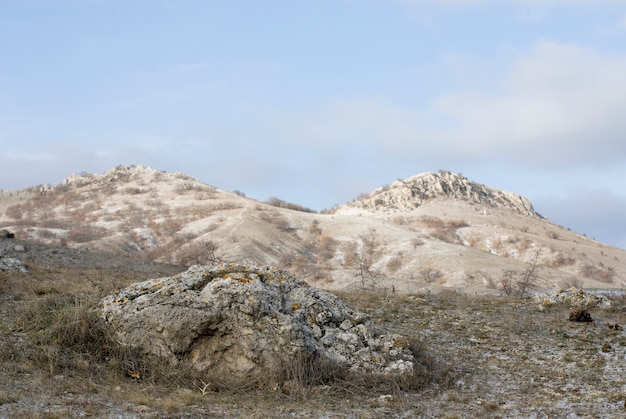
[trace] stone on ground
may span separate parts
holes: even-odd
[[[193,266],[183,273],[170,277],[149,280],[137,283],[103,299],[102,316],[113,327],[122,343],[138,347],[145,352],[161,356],[172,362],[189,362],[199,370],[225,373],[244,376],[261,372],[274,368],[294,357],[304,355],[325,359],[352,371],[379,374],[401,374],[413,371],[414,359],[408,340],[398,335],[379,332],[372,324],[367,315],[350,309],[335,295],[316,289],[289,273],[272,267],[261,267],[232,264],[223,264],[215,266]]]

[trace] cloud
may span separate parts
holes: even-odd
[[[612,164],[620,164],[626,160],[626,127],[623,123],[623,116],[626,112],[626,84],[622,83],[626,70],[626,56],[602,53],[593,49],[550,41],[540,41],[511,64],[508,71],[491,91],[466,91],[441,94],[421,109],[411,109],[384,97],[355,98],[339,100],[314,109],[299,110],[286,117],[282,115],[270,124],[269,132],[283,132],[283,142],[298,141],[325,152],[345,154],[356,147],[371,150],[379,156],[426,159],[434,157],[453,162],[475,162],[494,160],[551,169]]]
[[[505,84],[504,92],[498,95],[472,92],[452,94],[441,97],[434,102],[435,110],[449,116],[458,123],[458,127],[451,131],[438,133],[443,144],[459,146],[467,153],[490,155],[503,155],[513,159],[520,158],[543,166],[548,165],[565,166],[590,162],[623,161],[626,157],[626,145],[623,140],[626,134],[622,116],[626,110],[626,85],[621,81],[626,71],[626,56],[602,54],[592,49],[547,41],[537,43],[531,52],[515,63]]]

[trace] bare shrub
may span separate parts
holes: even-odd
[[[309,393],[311,387],[315,386],[332,384],[337,382],[344,381],[348,376],[347,370],[328,359],[315,354],[301,353],[296,354],[296,355],[286,358],[261,376],[248,378],[248,382],[255,383],[254,388],[274,389],[287,396],[297,398],[306,397]],[[232,382],[228,387],[240,387],[239,383]]]
[[[124,189],[121,192],[129,195],[135,195],[140,194],[146,192],[146,190],[136,187],[128,187]]]
[[[416,248],[424,245],[425,243],[425,241],[419,238],[414,238],[416,239],[413,239],[411,243],[412,243],[413,248],[416,249]]]
[[[504,271],[501,281],[500,288],[507,296],[514,296],[523,297],[527,291],[533,288],[537,285],[538,278],[537,269],[539,261],[539,257],[541,249],[537,250],[533,259],[528,265],[526,269],[522,271],[508,270]]]
[[[572,288],[580,289],[584,288],[584,281],[581,279],[577,277],[570,277],[562,282],[561,286],[564,288]]]
[[[316,213],[316,211],[306,207],[296,204],[284,201],[276,197],[271,197],[265,202],[266,204],[281,208],[284,208],[297,211],[311,213]]]
[[[68,240],[78,243],[85,243],[103,238],[106,234],[106,230],[103,228],[95,226],[91,224],[74,224],[70,229],[67,236]]]
[[[400,256],[396,256],[388,261],[386,265],[386,268],[388,272],[392,273],[392,274],[397,272],[402,266],[402,257]]]
[[[469,227],[469,224],[461,220],[451,220],[445,221],[441,219],[433,217],[423,217],[422,219],[431,230],[431,236],[445,242],[455,244],[460,244],[461,241],[457,233],[457,229],[465,227]]]
[[[331,237],[326,235],[319,236],[318,251],[318,261],[329,261],[333,258],[337,245],[337,241]]]
[[[369,237],[361,236],[362,250],[359,254],[355,255],[357,265],[355,270],[355,274],[358,286],[364,291],[368,289],[372,290],[381,287],[383,282],[388,278],[382,271],[374,267],[374,261],[378,248],[378,244],[375,240],[375,236],[372,231]]]
[[[442,279],[444,275],[442,271],[431,267],[425,267],[420,270],[420,274],[423,281],[430,284],[435,283],[436,283]]]
[[[549,231],[551,232],[547,232],[547,236],[552,239],[557,240],[560,238],[558,232],[554,231]]]
[[[225,256],[220,252],[217,244],[212,239],[198,243],[191,243],[180,250],[177,254],[177,256],[179,263],[189,266],[195,264],[216,264],[226,262]]]
[[[581,269],[581,274],[586,278],[594,280],[600,282],[609,284],[614,282],[614,278],[616,273],[614,267],[606,266],[602,263],[600,263],[596,265],[589,264],[585,264]]]
[[[21,204],[17,204],[11,206],[7,208],[5,212],[6,216],[7,216],[15,220],[21,220],[25,212],[25,205]]]
[[[570,256],[567,256],[559,252],[555,257],[554,259],[547,263],[547,267],[548,266],[552,268],[557,268],[574,265],[576,261],[577,260]]]

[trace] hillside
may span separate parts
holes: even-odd
[[[119,166],[103,174],[72,175],[61,184],[0,192],[0,229],[7,229],[21,239],[61,245],[69,248],[126,255],[138,260],[187,265],[220,259],[247,263],[280,265],[319,287],[334,289],[380,287],[401,292],[413,292],[436,287],[448,287],[485,292],[498,292],[504,279],[522,275],[534,266],[538,288],[574,285],[595,288],[623,288],[626,271],[626,252],[586,238],[550,222],[536,213],[527,199],[513,193],[496,190],[449,172],[426,173],[393,183],[324,213],[300,211],[301,207],[276,200],[266,204],[203,183],[182,173],[167,173],[140,166],[128,167]]]

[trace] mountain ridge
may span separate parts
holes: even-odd
[[[205,184],[183,173],[168,173],[141,166],[119,166],[99,175],[89,174],[71,175],[57,186],[45,185],[0,193],[0,227],[15,232],[18,237],[80,249],[129,255],[141,260],[189,265],[215,259],[260,264],[272,264],[287,268],[307,280],[327,288],[380,287],[414,293],[417,289],[443,287],[498,292],[505,272],[523,272],[537,258],[541,287],[573,284],[601,288],[623,287],[626,270],[626,252],[589,239],[550,222],[535,212],[530,201],[520,195],[491,188],[451,172],[423,173],[378,189],[351,202],[322,213],[299,211],[297,205],[287,205],[281,200],[261,202]]]

